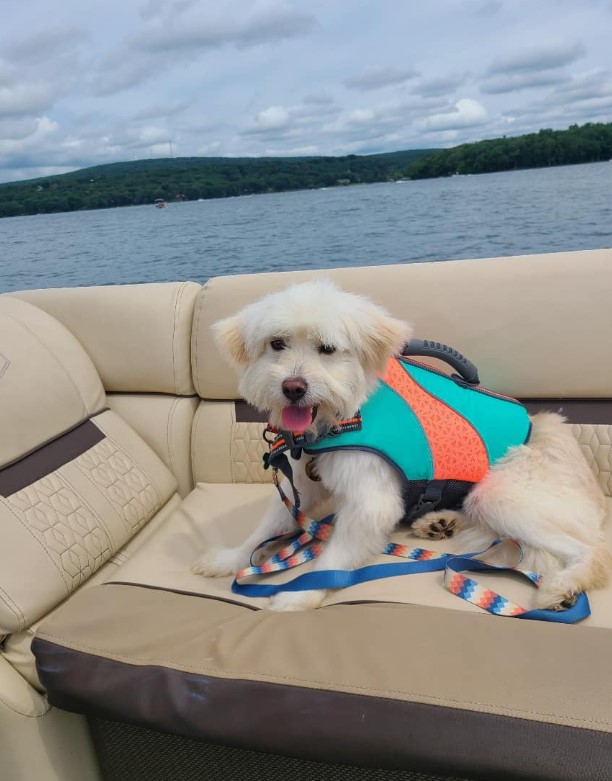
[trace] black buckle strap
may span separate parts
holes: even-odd
[[[424,514],[437,508],[442,500],[445,486],[445,481],[435,482],[432,481],[428,482],[424,492],[422,493],[417,502],[416,507],[420,514]]]

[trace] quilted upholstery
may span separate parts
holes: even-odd
[[[271,481],[271,472],[263,468],[263,455],[267,448],[262,436],[263,424],[254,422],[234,422],[230,433],[232,469],[232,482],[239,483],[262,483]]]
[[[0,636],[25,630],[86,581],[164,506],[176,489],[176,481],[158,457],[116,413],[104,410],[106,398],[101,381],[91,360],[77,339],[59,322],[39,308],[9,295],[0,297],[0,330],[3,356],[0,371]]]
[[[159,492],[129,454],[114,442],[105,439],[86,452],[75,462],[78,467],[106,496],[118,512],[125,525],[127,533],[131,535],[141,527],[151,515],[151,509],[160,509],[162,501]]]
[[[62,577],[68,591],[72,591],[91,576],[112,554],[113,544],[107,528],[74,489],[65,476],[58,472],[45,477],[5,499],[5,505],[45,550]]]
[[[612,496],[612,426],[606,425],[580,424],[573,424],[572,429],[589,464],[598,478],[601,488],[607,496]]]

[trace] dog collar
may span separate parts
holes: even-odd
[[[353,417],[336,422],[327,430],[318,434],[311,432],[292,432],[284,430],[278,430],[270,426],[265,429],[263,435],[264,440],[269,443],[269,452],[264,454],[264,468],[274,467],[274,461],[287,451],[291,451],[292,457],[298,459],[303,448],[329,436],[334,437],[346,432],[360,430],[362,426],[361,414],[358,410]],[[269,434],[277,434],[273,440],[269,438]]]

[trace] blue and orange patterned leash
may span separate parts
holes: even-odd
[[[403,558],[406,562],[371,565],[354,570],[323,570],[309,572],[282,584],[266,585],[240,582],[251,576],[264,575],[291,569],[315,558],[322,552],[324,541],[328,539],[333,529],[334,515],[329,515],[319,522],[307,517],[285,494],[279,484],[275,469],[274,480],[281,499],[302,531],[277,536],[259,544],[251,556],[251,565],[237,573],[232,586],[233,593],[251,597],[271,597],[279,592],[344,588],[373,580],[425,572],[444,571],[444,586],[453,594],[493,614],[533,620],[541,620],[564,623],[574,623],[591,615],[587,594],[581,593],[574,605],[563,611],[537,609],[527,610],[461,573],[465,571],[512,571],[524,575],[537,587],[541,579],[536,573],[512,567],[494,565],[482,557],[503,545],[514,546],[519,562],[522,555],[520,544],[512,539],[497,540],[483,552],[455,555],[389,543],[382,553]],[[289,542],[261,565],[253,564],[255,556],[266,545],[283,540]]]

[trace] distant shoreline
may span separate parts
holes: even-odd
[[[480,141],[442,150],[420,149],[368,155],[349,155],[341,157],[260,158],[172,158],[107,164],[49,177],[0,184],[0,217],[20,216],[152,204],[157,200],[172,202],[192,201],[257,194],[337,187],[371,183],[520,170],[599,162],[612,159],[612,123],[588,123],[582,126],[574,125],[563,131],[545,130],[521,136]]]

